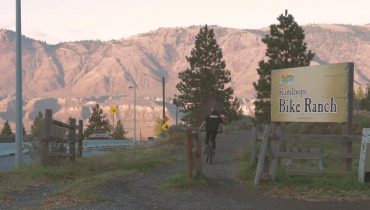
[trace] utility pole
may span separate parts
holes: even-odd
[[[140,127],[140,133],[139,140],[141,143],[142,135],[141,129]]]
[[[162,97],[163,95],[162,104],[162,109],[163,107],[162,113],[163,111],[162,116],[162,126],[165,122],[165,117],[166,119],[165,112],[165,78],[166,77],[162,76],[162,81],[161,81],[158,79],[148,74],[144,74],[144,76],[148,76],[152,78],[153,79],[158,80],[156,81],[162,82]]]
[[[137,139],[136,138],[136,82],[134,85],[134,135],[135,143]]]
[[[177,119],[175,121],[177,126],[178,124],[178,101],[175,99],[174,98],[172,102],[176,107],[176,116],[175,114],[176,118],[174,119]]]
[[[22,36],[21,29],[21,0],[16,0],[16,147],[15,168],[19,168],[22,162],[23,140],[23,124],[22,120],[23,116],[22,109],[23,104],[22,103],[22,49],[21,40]]]

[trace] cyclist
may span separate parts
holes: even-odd
[[[202,123],[200,127],[200,131],[205,125],[206,137],[205,144],[205,148],[204,153],[206,153],[208,149],[209,141],[210,140],[212,141],[213,145],[214,152],[216,148],[216,143],[215,141],[217,133],[219,130],[221,134],[222,132],[222,126],[223,120],[216,109],[215,109],[213,110],[212,110],[210,115],[208,115]]]

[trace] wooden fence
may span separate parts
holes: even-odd
[[[80,120],[78,125],[76,125],[76,119],[72,118],[69,121],[69,123],[65,123],[60,121],[54,120],[52,117],[52,110],[46,109],[45,112],[43,124],[43,135],[41,143],[41,161],[42,165],[47,165],[51,157],[69,157],[71,161],[75,161],[76,151],[75,153],[76,147],[76,141],[78,146],[78,156],[82,156],[83,127],[83,122],[84,121]],[[67,129],[68,133],[67,138],[57,137],[54,132],[53,134],[52,125]],[[55,146],[53,150],[53,145],[64,145],[62,146],[68,145],[68,152],[64,151],[55,151]],[[78,135],[76,134],[78,130]]]
[[[352,143],[359,143],[361,140],[361,135],[329,135],[307,134],[285,134],[283,129],[280,127],[271,127],[270,125],[266,125],[264,131],[263,136],[259,138],[259,133],[256,127],[252,127],[251,150],[251,161],[258,161],[254,184],[258,185],[259,181],[267,174],[270,180],[274,181],[275,179],[277,167],[280,163],[282,158],[287,159],[287,166],[294,160],[302,160],[302,162],[306,162],[306,160],[317,160],[318,162],[319,170],[314,171],[310,170],[287,170],[288,175],[314,175],[329,174],[342,175],[352,170],[352,159],[358,159],[360,155],[354,155],[352,149]],[[320,143],[340,144],[342,149],[336,154],[328,154],[321,148],[286,148],[286,143],[294,143],[303,145],[316,142],[322,144]],[[337,171],[325,171],[323,165],[323,161],[328,159],[340,159],[342,163],[342,169]],[[258,143],[260,146],[259,156],[257,153]]]
[[[186,152],[187,156],[187,177],[192,179],[193,175],[193,169],[195,169],[195,175],[197,176],[201,174],[202,172],[202,164],[201,145],[201,141],[199,135],[200,134],[199,129],[197,129],[193,131],[191,127],[186,130],[187,142]]]

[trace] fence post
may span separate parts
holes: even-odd
[[[75,161],[75,150],[76,134],[76,119],[72,118],[71,118],[69,123],[70,123],[69,134],[69,147],[70,159],[73,161]]]
[[[343,124],[342,134],[346,135],[350,135],[352,132],[353,111],[353,95],[354,97],[353,91],[354,71],[354,63],[348,63],[347,67],[348,73],[348,88],[347,95],[348,93],[347,100],[347,104],[348,102],[347,109],[347,120],[345,124]],[[348,157],[344,161],[343,166],[346,171],[351,171],[352,161],[352,157],[349,157],[350,153],[352,156],[352,141],[348,141],[348,142],[343,143],[342,148],[344,155]]]
[[[257,159],[257,146],[258,132],[258,128],[254,126],[253,128],[252,126],[252,130],[251,147],[251,158],[250,160],[253,164]]]
[[[195,142],[196,158],[196,174],[197,176],[201,174],[202,172],[202,159],[201,146],[201,142],[199,136],[200,134],[199,129],[196,129],[195,134]]]
[[[42,165],[42,166],[46,166],[48,163],[49,144],[50,139],[50,135],[52,120],[52,110],[48,109],[46,109],[45,112],[43,126],[43,132],[41,140],[41,154],[40,161]]]
[[[187,138],[187,152],[186,150],[187,158],[187,176],[188,178],[192,178],[192,130],[191,128],[187,128],[186,132]]]
[[[271,126],[269,125],[265,125],[264,133],[263,136],[263,140],[261,144],[260,152],[257,166],[255,179],[254,181],[254,185],[256,186],[258,185],[264,170],[265,165],[265,161],[268,148],[270,131],[271,130]]]
[[[270,177],[272,181],[275,181],[276,173],[279,162],[279,155],[281,143],[283,140],[283,131],[282,127],[278,127],[276,133],[272,135],[274,135],[273,147],[272,152],[273,157],[272,157],[270,173]]]
[[[78,128],[79,128],[78,145],[78,156],[81,157],[82,157],[82,151],[83,147],[82,149],[83,139],[83,120],[79,120],[79,124]]]
[[[342,166],[344,171],[351,171],[352,167],[352,157],[350,157],[350,154],[352,154],[352,141],[342,142],[342,153],[344,157],[343,158],[343,166]],[[342,135],[349,135],[350,133],[350,126],[348,122],[346,123],[344,123],[342,127]]]

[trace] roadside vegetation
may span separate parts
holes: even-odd
[[[319,176],[287,176],[287,170],[298,170],[319,171],[318,160],[294,160],[289,167],[286,165],[287,159],[282,158],[280,164],[275,182],[266,181],[262,181],[258,187],[263,191],[272,195],[296,198],[306,200],[347,200],[370,199],[370,183],[362,184],[358,182],[358,159],[352,159],[352,171],[339,175],[331,175],[329,173]],[[292,139],[284,139],[286,149],[295,148],[321,148],[325,154],[329,157],[324,159],[324,171],[329,172],[341,171],[342,164],[342,160],[336,157],[341,154],[341,144],[333,142],[325,141],[325,138],[309,141],[300,141]],[[289,123],[285,128],[286,133],[329,134],[327,133],[340,134],[341,125],[332,123]],[[239,174],[242,179],[246,181],[249,185],[253,185],[257,165],[257,161],[251,161],[250,150],[251,152],[250,144],[235,157],[239,162]],[[362,111],[354,113],[354,119],[353,130],[355,134],[360,134],[365,127],[370,127],[370,112]],[[353,144],[353,155],[359,158],[360,146],[360,140]]]
[[[117,177],[121,177],[127,175],[150,170],[162,165],[168,164],[180,158],[178,154],[179,146],[172,141],[166,141],[162,140],[154,142],[155,143],[125,148],[115,149],[106,153],[105,155],[92,157],[87,159],[81,158],[73,162],[66,161],[58,167],[48,167],[34,166],[24,167],[13,172],[0,173],[0,200],[4,201],[11,200],[12,192],[17,192],[45,185],[55,185],[60,186],[57,191],[46,197],[43,202],[44,207],[49,208],[63,208],[72,206],[82,202],[98,202],[103,199],[94,193],[94,188]]]

